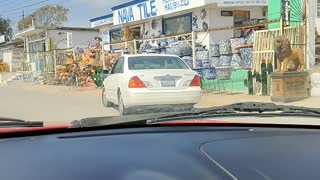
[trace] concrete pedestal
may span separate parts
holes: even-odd
[[[289,102],[302,100],[308,98],[308,94],[307,90],[308,84],[308,73],[306,72],[274,72],[271,74],[272,82],[272,93],[271,100],[275,102]]]

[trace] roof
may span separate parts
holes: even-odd
[[[123,8],[134,5],[138,3],[144,2],[149,0],[132,0],[132,1],[118,5],[111,8],[113,11]]]
[[[74,27],[44,27],[37,26],[35,27],[31,27],[23,30],[15,34],[14,36],[22,36],[31,34],[38,33],[45,30],[66,30],[83,31],[98,31],[98,30],[91,28]]]
[[[106,15],[97,17],[90,19],[90,22],[92,22],[104,19],[113,17],[113,14],[108,14]]]
[[[0,46],[1,47],[9,46],[14,45],[23,45],[24,41],[22,40],[24,39],[18,38],[15,39],[10,41],[6,43],[1,43]]]

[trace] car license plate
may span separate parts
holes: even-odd
[[[176,86],[175,81],[176,80],[161,80],[161,86],[164,87],[175,87]]]

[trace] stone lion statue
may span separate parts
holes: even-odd
[[[301,48],[291,48],[290,42],[284,35],[277,37],[274,42],[275,44],[275,52],[277,59],[277,67],[276,71],[278,72],[297,71],[303,71],[305,67],[304,61],[304,57],[303,52]]]

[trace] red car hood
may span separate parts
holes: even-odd
[[[62,129],[66,129],[70,127],[70,125],[61,125],[57,126],[52,126],[36,127],[25,127],[9,128],[0,128],[0,134],[3,133],[9,133],[22,132],[39,131],[55,130]]]

